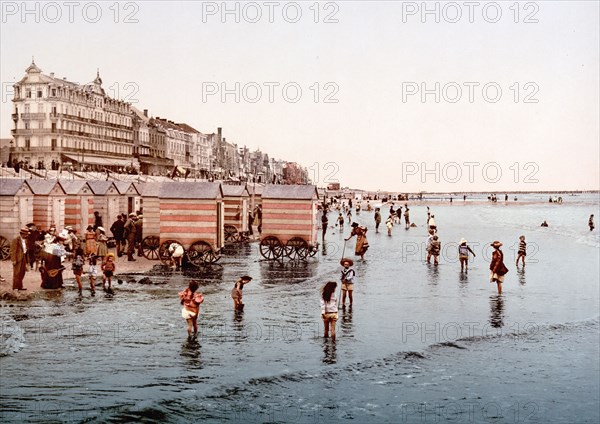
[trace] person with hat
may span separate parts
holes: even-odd
[[[106,282],[108,282],[108,292],[112,291],[111,290],[111,280],[116,268],[114,261],[114,255],[113,252],[107,253],[106,258],[102,263],[101,268],[103,272],[103,281],[102,279],[103,286],[103,290],[107,292],[106,286]]]
[[[441,250],[441,244],[437,235],[434,235],[432,241],[430,245],[430,249],[429,253],[434,259],[434,264],[436,267],[439,263],[438,260]]]
[[[97,237],[96,235],[97,245],[97,250],[96,254],[102,261],[108,253],[108,248],[107,241],[108,243],[108,238],[105,233],[105,229],[101,226],[96,228]]]
[[[37,228],[34,223],[30,223],[26,225],[26,226],[29,231],[29,235],[27,237],[27,258],[30,269],[34,269],[34,264],[36,264],[41,248],[41,246],[36,242],[43,240],[42,234]]]
[[[353,221],[352,225],[352,230],[350,236],[344,240],[347,241],[356,235],[357,239],[355,247],[355,255],[361,257],[361,260],[364,260],[364,255],[369,248],[369,244],[367,239],[366,234],[368,230],[366,227],[362,227],[357,223]]]
[[[461,268],[461,272],[463,272],[463,268],[468,272],[468,261],[469,257],[468,254],[471,253],[475,258],[476,255],[467,244],[467,240],[465,238],[461,238],[458,248],[458,252]]]
[[[124,226],[124,236],[127,240],[127,251],[128,261],[137,261],[133,256],[135,250],[135,245],[137,226],[136,228],[135,222],[137,219],[137,215],[134,213],[130,213],[127,221]]]
[[[63,282],[62,271],[65,269],[62,265],[62,258],[69,255],[65,248],[64,243],[68,235],[67,231],[63,230],[54,238],[53,242],[46,246],[44,256],[44,265],[40,268],[40,272],[42,280],[41,287],[45,289],[55,289],[63,287]]]
[[[405,205],[404,220],[405,218],[405,227],[407,230],[410,226],[410,218],[409,209],[407,205]]]
[[[490,282],[497,282],[498,294],[502,294],[502,284],[504,280],[504,276],[508,271],[503,261],[503,252],[499,249],[503,245],[500,241],[495,241],[490,245],[494,248],[494,252],[492,254],[492,259],[490,265]]]
[[[67,230],[69,237],[69,241],[71,248],[72,251],[75,252],[81,247],[81,241],[77,235],[77,231],[70,225],[65,227],[65,230]]]
[[[355,273],[354,269],[352,268],[353,264],[352,260],[348,258],[344,258],[340,261],[340,265],[344,268],[342,268],[340,277],[341,283],[342,303],[342,307],[345,307],[346,294],[348,294],[349,301],[349,305],[352,306],[353,302],[353,288]]]
[[[13,290],[27,290],[23,286],[23,279],[24,279],[27,267],[27,238],[29,234],[29,230],[26,228],[21,228],[18,236],[11,241],[10,248],[10,256],[13,267]]]
[[[239,280],[235,283],[234,287],[231,291],[231,296],[233,300],[234,304],[234,310],[242,312],[244,308],[244,304],[242,301],[242,292],[244,285],[249,283],[252,279],[252,277],[246,275],[239,278]]]
[[[382,219],[379,206],[376,209],[375,207],[374,222],[375,220],[376,233],[378,233],[378,229]]]

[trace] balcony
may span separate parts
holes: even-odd
[[[17,121],[18,119],[18,115],[17,113],[13,113],[12,116],[13,121]]]
[[[46,114],[44,113],[21,113],[21,119],[26,120],[42,120],[46,118]]]

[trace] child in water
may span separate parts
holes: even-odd
[[[98,273],[97,260],[95,255],[91,255],[89,259],[89,264],[88,275],[90,284],[91,294],[93,297],[95,294],[95,283],[97,276]]]
[[[103,276],[103,290],[107,291],[106,290],[106,283],[108,280],[108,291],[111,291],[111,280],[115,270],[114,255],[112,252],[107,254],[106,259],[102,264]]]
[[[180,302],[183,307],[182,310],[182,316],[187,322],[187,327],[188,337],[192,337],[192,329],[194,337],[198,333],[197,320],[199,313],[199,305],[203,303],[204,299],[202,293],[195,293],[199,286],[198,281],[192,280],[184,291],[178,293],[180,298]]]
[[[245,284],[249,283],[252,279],[252,277],[246,275],[241,277],[235,284],[233,289],[231,291],[231,296],[233,300],[234,304],[234,311],[243,311],[244,305],[242,302],[242,291]]]
[[[525,262],[524,262],[526,254],[526,246],[525,237],[526,236],[522,235],[518,238],[520,239],[518,252],[518,256],[516,260],[516,266],[518,266],[519,260],[520,258],[522,261],[523,268],[525,266]]]
[[[338,309],[336,295],[337,282],[332,281],[325,284],[325,285],[321,290],[321,297],[320,301],[321,311],[321,315],[324,325],[324,338],[327,338],[331,332],[332,341],[336,339],[336,322],[338,318]]]
[[[76,282],[78,286],[78,291],[81,296],[82,293],[82,281],[81,277],[83,273],[84,259],[83,257],[84,255],[83,249],[77,248],[75,252],[75,257],[72,264],[72,270],[75,277]]]

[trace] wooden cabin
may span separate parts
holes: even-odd
[[[141,208],[141,198],[140,193],[134,183],[126,181],[116,181],[114,183],[120,195],[119,200],[119,212],[128,214],[136,211]]]
[[[0,181],[0,235],[1,239],[0,246],[2,250],[2,258],[5,259],[5,253],[8,253],[8,247],[7,243],[19,234],[19,230],[27,225],[28,223],[33,222],[33,202],[34,196],[30,187],[21,179],[4,179]]]
[[[276,236],[284,246],[291,237],[299,237],[306,241],[309,246],[314,246],[317,242],[317,204],[319,200],[317,189],[312,185],[266,185],[261,195],[262,209],[262,230],[261,239],[270,236]]]
[[[104,226],[107,230],[110,226],[110,225],[121,211],[119,205],[120,194],[113,181],[95,180],[93,181],[87,181],[94,194],[94,212],[97,210],[102,217]]]
[[[57,180],[50,180],[32,179],[25,182],[30,188],[34,195],[33,202],[33,221],[39,230],[48,230],[53,224],[58,231],[65,227],[65,208],[66,192]]]
[[[66,195],[65,202],[65,209],[64,226],[71,226],[80,234],[84,233],[88,225],[94,225],[94,193],[86,181],[80,180],[59,180],[59,183],[63,189]]]
[[[223,185],[222,188],[223,192],[224,214],[224,224],[226,228],[226,240],[227,238],[227,230],[234,226],[237,234],[248,232],[248,216],[250,195],[245,185]]]
[[[197,241],[203,241],[209,243],[214,251],[218,252],[224,245],[224,214],[223,191],[220,183],[200,182],[162,182],[158,191],[158,207],[160,222],[160,240],[173,239],[178,241],[187,249]],[[155,209],[146,203],[146,191],[144,191],[144,218],[150,209]],[[147,191],[150,197],[153,189],[151,188]]]

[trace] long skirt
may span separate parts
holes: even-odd
[[[65,269],[62,265],[61,261],[61,257],[49,254],[46,254],[44,258],[44,265],[40,269],[41,276],[42,280],[41,287],[45,289],[55,289],[63,287],[63,282],[62,271]]]

